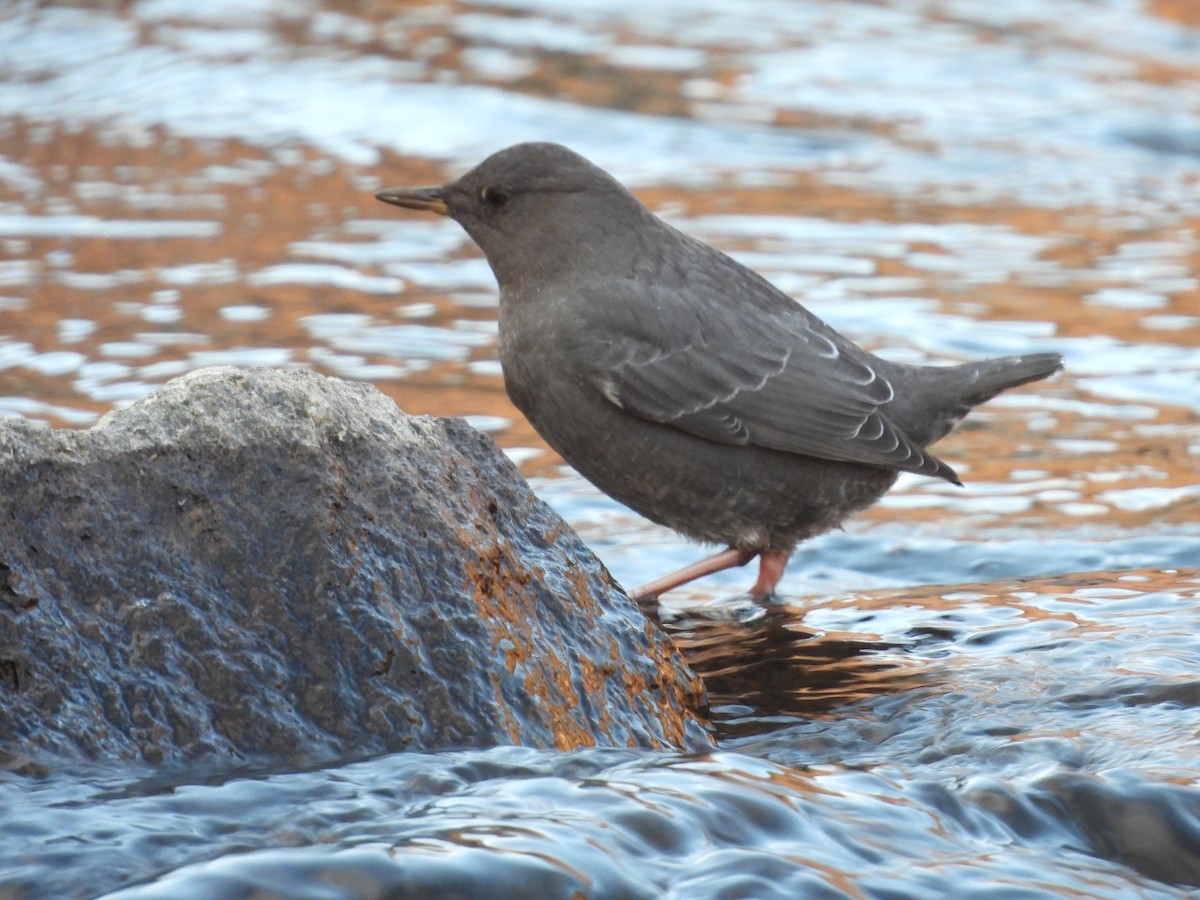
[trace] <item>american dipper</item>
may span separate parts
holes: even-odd
[[[772,595],[796,543],[830,529],[882,497],[904,470],[961,483],[952,468],[925,449],[948,432],[971,408],[1007,389],[1049,376],[1063,365],[1058,354],[1031,354],[944,367],[915,366],[882,360],[853,344],[759,275],[657,218],[610,175],[564,146],[526,142],[498,152],[455,181],[436,187],[384,190],[377,199],[396,206],[448,215],[461,225],[486,255],[500,287],[499,350],[507,393],[545,441],[597,488],[648,518],[699,541],[727,545],[728,549],[634,590],[634,599],[648,599],[696,578],[759,557],[761,569],[751,593],[759,599]]]

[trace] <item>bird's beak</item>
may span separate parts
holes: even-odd
[[[431,211],[441,215],[448,215],[448,208],[443,195],[443,187],[432,187],[389,189],[375,195],[378,200],[407,209],[423,211]]]

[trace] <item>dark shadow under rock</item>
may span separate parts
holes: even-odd
[[[461,421],[407,417],[373,387],[297,372],[209,369],[181,378],[88,431],[46,430],[20,420],[0,422],[0,754],[11,762],[38,754],[159,761],[206,758],[317,760],[396,750],[519,744],[538,747],[626,746],[682,747],[706,741],[695,711],[703,702],[702,688],[670,644],[623,594],[569,527],[534,495],[494,444]]]

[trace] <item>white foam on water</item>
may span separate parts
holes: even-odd
[[[218,313],[223,320],[237,322],[255,322],[264,321],[270,317],[273,311],[268,307],[253,305],[234,305],[221,308]]]
[[[491,333],[415,324],[387,324],[365,314],[319,314],[304,317],[299,320],[314,340],[320,341],[337,351],[365,355],[371,354],[402,362],[414,359],[435,360],[463,360],[474,347],[485,346],[495,340]]]
[[[565,22],[544,17],[519,17],[501,16],[482,13],[464,13],[453,17],[450,23],[451,30],[460,36],[476,42],[528,49],[536,49],[575,54],[596,53],[608,47],[614,39],[601,31],[588,29]]]
[[[248,276],[247,281],[251,285],[264,286],[285,284],[328,285],[343,289],[375,294],[398,294],[404,286],[403,280],[393,277],[372,276],[347,267],[328,264],[284,263],[265,268]]]
[[[85,426],[93,423],[99,416],[93,412],[50,403],[27,397],[0,397],[0,416],[18,417],[34,420],[56,419],[71,425]]]
[[[43,237],[86,237],[152,240],[167,238],[197,238],[212,237],[220,234],[220,224],[214,221],[194,220],[115,220],[86,215],[54,215],[44,216],[17,214],[1,214],[0,219],[0,236]]]

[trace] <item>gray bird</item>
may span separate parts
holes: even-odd
[[[855,345],[753,271],[658,219],[614,178],[568,148],[548,143],[525,143],[498,152],[455,181],[438,187],[385,190],[377,199],[400,207],[448,215],[460,224],[484,252],[500,286],[499,349],[507,394],[548,444],[597,488],[648,518],[695,540],[728,546],[723,552],[635,589],[634,599],[651,598],[703,575],[760,558],[760,571],[751,593],[760,600],[773,594],[796,543],[830,529],[879,499],[905,470],[961,484],[954,470],[927,450],[975,406],[1010,388],[1046,377],[1063,366],[1058,354],[1032,354],[943,367],[912,366],[883,360]]]

